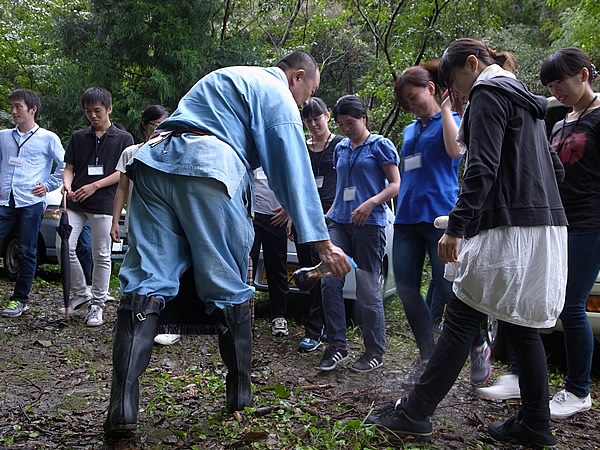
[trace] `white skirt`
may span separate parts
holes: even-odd
[[[458,261],[446,265],[445,278],[453,282],[453,290],[457,297],[472,308],[501,320],[514,324],[534,328],[549,328],[554,326],[562,310],[564,304],[567,278],[567,228],[563,226],[536,226],[534,227],[501,227],[483,231],[472,238],[463,240],[459,255]]]

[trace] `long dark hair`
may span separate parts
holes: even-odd
[[[595,67],[585,52],[575,47],[568,47],[559,50],[546,57],[540,69],[540,81],[545,86],[554,81],[561,81],[569,77],[579,74],[583,68],[587,68],[589,73],[588,81],[590,86],[598,74]]]
[[[308,101],[306,105],[302,107],[302,120],[307,119],[311,117],[329,113],[327,107],[323,100],[317,97],[311,97]]]
[[[144,143],[149,137],[145,135],[145,127],[151,122],[159,119],[162,117],[170,115],[164,106],[160,105],[149,105],[142,113],[139,128],[139,133],[141,138]]]
[[[427,87],[429,82],[433,82],[435,87],[435,95],[437,103],[441,103],[443,92],[438,80],[438,76],[439,60],[432,60],[425,63],[421,66],[413,66],[406,69],[402,73],[397,79],[395,83],[394,91],[397,104],[400,108],[406,109],[405,105],[404,88],[408,85],[419,87]]]
[[[332,110],[333,117],[336,122],[339,115],[349,115],[357,119],[359,119],[365,116],[366,120],[365,126],[369,131],[371,127],[368,119],[366,106],[360,98],[354,95],[345,95],[338,99]]]
[[[452,70],[456,68],[462,68],[466,63],[467,58],[472,55],[487,66],[497,64],[505,70],[514,71],[515,65],[515,59],[511,52],[498,52],[490,48],[483,42],[474,39],[466,38],[461,38],[452,42],[444,52],[439,64],[438,75],[440,84],[449,88],[452,86],[453,80]],[[462,105],[458,104],[458,100],[452,91],[450,90],[453,105],[456,111],[462,109]]]

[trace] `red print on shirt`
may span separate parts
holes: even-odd
[[[573,165],[579,161],[584,156],[587,139],[586,133],[582,132],[580,133],[574,133],[566,137],[561,147],[560,144],[560,135],[555,139],[553,143],[554,148],[559,150],[558,156],[563,164],[568,164]]]

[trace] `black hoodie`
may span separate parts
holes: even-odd
[[[565,170],[547,141],[544,120],[547,103],[545,98],[531,94],[521,81],[507,77],[498,77],[476,83],[470,92],[470,104],[465,113],[464,140],[467,146],[468,159],[457,203],[449,215],[447,234],[458,237],[473,237],[482,230],[505,226],[539,226],[543,225],[566,226],[567,222],[559,194],[557,182],[562,182]]]

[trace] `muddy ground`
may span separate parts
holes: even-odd
[[[77,313],[67,321],[57,312],[63,295],[56,271],[38,275],[31,296],[31,309],[16,319],[0,318],[0,448],[70,448],[220,449],[239,448],[305,449],[395,448],[492,449],[519,448],[494,443],[487,434],[486,423],[506,419],[515,413],[519,402],[492,402],[476,398],[468,381],[468,365],[433,417],[434,437],[429,443],[403,441],[363,423],[370,410],[406,394],[399,388],[399,382],[407,372],[416,355],[414,342],[396,298],[386,310],[388,348],[383,369],[367,374],[355,374],[345,366],[328,373],[315,370],[323,349],[307,354],[296,353],[296,346],[302,336],[302,328],[297,321],[290,321],[290,336],[274,338],[270,334],[270,325],[265,316],[268,300],[262,294],[257,301],[257,315],[253,359],[254,403],[247,411],[231,415],[225,411],[224,367],[219,357],[216,336],[184,336],[180,342],[170,347],[155,347],[149,369],[141,378],[141,405],[139,430],[133,440],[105,443],[102,428],[110,393],[112,324],[116,317],[116,302],[109,303],[105,311],[105,324],[98,328],[87,328],[83,322],[85,312]],[[596,402],[592,410],[555,424],[561,448],[600,449],[600,409]],[[349,333],[352,361],[360,355],[362,340],[358,329],[350,328]],[[561,369],[551,365],[551,394],[559,391],[562,378]],[[595,362],[592,396],[597,402],[600,398],[599,358]],[[0,278],[0,304],[5,304],[12,290],[12,283]],[[550,353],[560,356],[561,350],[555,337]],[[499,362],[495,362],[494,376],[506,372]],[[297,313],[302,311],[302,301],[294,298]],[[117,282],[113,279],[111,293],[117,297]]]

